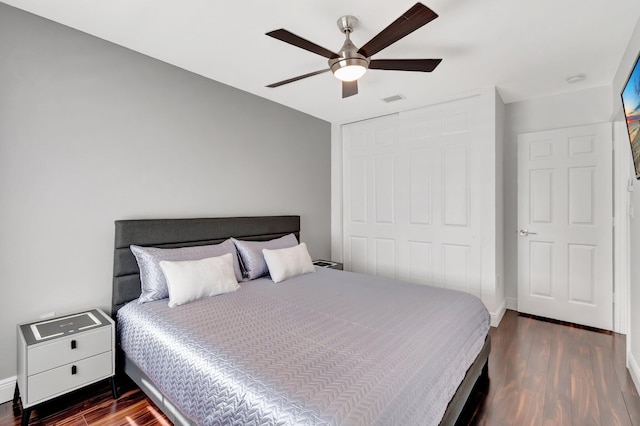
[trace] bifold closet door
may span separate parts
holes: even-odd
[[[474,112],[475,98],[454,102],[343,126],[343,242],[345,269],[469,292],[480,296],[481,283],[480,198],[481,180],[478,173],[476,135],[477,119]]]

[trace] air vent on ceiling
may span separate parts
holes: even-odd
[[[388,103],[398,101],[406,98],[405,97],[405,96],[401,94],[399,94],[385,98],[381,99],[385,102]]]

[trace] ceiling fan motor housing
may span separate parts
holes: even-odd
[[[337,53],[340,57],[327,60],[333,74],[342,68],[355,66],[362,67],[366,70],[369,65],[369,59],[358,53],[358,48],[350,41],[350,34],[358,25],[359,21],[355,16],[347,15],[338,19],[337,24],[340,31],[344,33],[346,37],[346,40],[341,48]]]
[[[358,49],[351,41],[348,37],[341,49],[336,53],[340,56],[337,58],[327,60],[332,72],[334,73],[341,68],[344,68],[350,66],[360,66],[368,69],[369,59],[362,55],[357,53]]]

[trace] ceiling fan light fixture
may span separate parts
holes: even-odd
[[[366,68],[361,65],[352,65],[344,67],[338,69],[334,72],[334,76],[339,80],[349,82],[357,80],[361,77],[366,73]]]
[[[368,65],[368,61],[364,58],[350,58],[344,59],[335,62],[331,65],[331,69],[335,77],[340,80],[348,82],[357,80],[363,76],[366,73]]]
[[[379,70],[425,72],[431,72],[439,65],[442,59],[371,59],[372,56],[439,17],[436,13],[423,4],[418,2],[397,19],[359,48],[351,42],[350,35],[359,24],[358,18],[352,15],[343,16],[337,20],[338,29],[344,34],[345,40],[340,50],[334,52],[281,28],[266,33],[266,35],[328,59],[328,68],[312,72],[268,85],[269,88],[277,87],[329,71],[342,82],[342,97],[346,98],[358,94],[358,84],[357,80],[363,76],[369,68]]]

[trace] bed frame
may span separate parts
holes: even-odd
[[[177,219],[121,220],[115,222],[114,270],[111,314],[113,319],[117,321],[117,311],[128,302],[138,298],[141,293],[141,286],[138,266],[129,246],[134,245],[170,248],[205,245],[219,243],[232,236],[243,240],[265,241],[292,233],[300,240],[300,216],[260,216],[252,217]],[[160,392],[146,375],[131,361],[121,351],[117,337],[117,347],[116,365],[118,375],[125,373],[152,399],[174,424],[189,425],[194,424],[185,416]],[[490,350],[490,339],[488,335],[484,346],[450,402],[440,425],[454,425],[462,412],[475,384],[488,380],[488,357]]]

